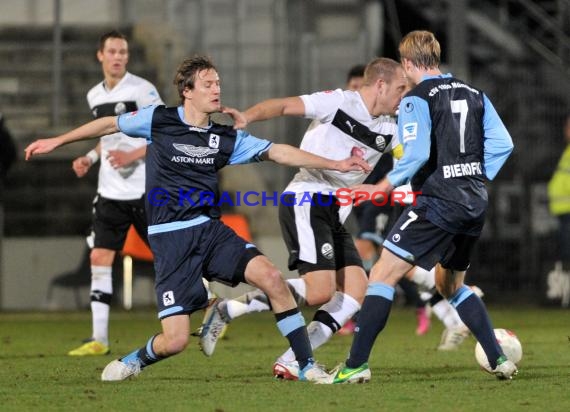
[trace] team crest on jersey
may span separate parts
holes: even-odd
[[[126,106],[123,102],[119,102],[115,104],[114,111],[117,116],[118,115],[125,113],[126,113]]]
[[[385,150],[386,146],[386,140],[384,136],[382,135],[378,135],[375,139],[375,144],[378,150],[378,151],[382,152]]]
[[[334,250],[331,244],[329,243],[324,243],[321,248],[321,253],[325,258],[330,260],[334,258]]]
[[[207,156],[211,154],[217,153],[220,149],[214,148],[194,146],[189,144],[185,144],[173,143],[174,148],[178,150],[191,157],[199,157],[199,158]]]
[[[167,291],[163,293],[162,297],[164,306],[169,306],[174,304],[175,302],[173,291]]]
[[[219,147],[220,137],[219,135],[214,134],[210,134],[209,143],[209,147],[217,149]]]

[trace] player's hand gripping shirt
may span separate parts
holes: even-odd
[[[118,169],[114,169],[107,158],[110,150],[118,150],[128,152],[146,145],[145,141],[140,139],[134,139],[120,132],[101,137],[101,164],[99,172],[98,191],[103,197],[116,200],[132,200],[140,198],[144,193],[145,181],[144,158]],[[87,95],[88,104],[95,118],[118,115],[136,110],[152,104],[162,104],[162,101],[155,87],[146,80],[127,72],[117,85],[111,90],[106,89],[104,82],[100,82],[89,91]]]
[[[260,156],[271,147],[271,142],[257,138],[242,130],[235,131],[232,127],[212,123],[206,128],[195,127],[185,122],[183,107],[149,106],[138,111],[119,116],[118,125],[120,130],[130,136],[145,137],[148,142],[146,158],[146,199],[149,234],[170,231],[192,226],[210,218],[217,218],[221,215],[219,204],[223,202],[220,198],[217,171],[226,165],[252,163],[261,160]]]
[[[401,156],[401,147],[397,134],[397,126],[392,122],[386,121],[385,117],[372,117],[358,92],[338,89],[333,91],[326,91],[300,96],[304,103],[305,109],[305,117],[313,119],[302,140],[300,148],[304,150],[330,159],[341,160],[358,153],[374,168],[383,153],[393,151],[396,157]],[[285,191],[298,193],[305,192],[334,192],[340,188],[347,188],[362,183],[368,175],[358,171],[344,173],[330,170],[321,170],[301,168]]]

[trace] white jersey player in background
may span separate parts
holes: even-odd
[[[144,158],[146,151],[146,143],[144,139],[136,139],[119,132],[102,137],[96,148],[73,161],[73,168],[78,177],[82,177],[101,158],[101,164],[99,172],[97,195],[94,201],[92,231],[88,241],[90,247],[91,283],[92,336],[84,344],[68,353],[71,356],[105,355],[110,352],[108,334],[109,312],[112,295],[112,266],[116,252],[122,249],[130,224],[134,225],[141,238],[147,241],[147,226],[144,206],[145,178]],[[101,36],[97,54],[104,76],[104,80],[92,88],[87,95],[88,104],[95,118],[131,112],[151,104],[163,104],[155,86],[145,80],[126,71],[129,55],[127,38],[121,33],[114,30]]]
[[[359,310],[366,290],[367,278],[352,238],[343,225],[352,207],[352,202],[345,199],[340,206],[335,195],[339,189],[351,187],[364,181],[366,175],[359,172],[340,173],[326,170],[300,169],[284,192],[288,193],[279,206],[279,217],[283,236],[289,251],[289,270],[297,269],[301,277],[286,280],[299,304],[321,305],[307,329],[313,350],[322,345],[349,319]],[[226,111],[235,118],[235,128],[243,128],[249,123],[284,115],[301,116],[313,119],[304,136],[300,148],[313,153],[335,159],[343,159],[351,154],[361,156],[373,167],[384,152],[401,152],[402,148],[397,137],[397,128],[394,123],[384,122],[381,115],[395,113],[407,88],[406,78],[399,63],[388,58],[376,58],[366,66],[364,84],[357,92],[340,89],[293,97],[266,100],[242,112],[231,110]],[[237,299],[217,301],[207,313],[203,323],[201,346],[206,356],[211,356],[221,332],[231,320],[242,315],[270,309],[265,295],[259,291],[253,291]],[[298,365],[290,348],[277,359],[273,367],[274,376],[295,380],[298,376]]]

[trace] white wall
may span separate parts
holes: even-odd
[[[117,22],[119,14],[120,2],[115,0],[61,0],[62,24],[112,24]],[[48,25],[53,22],[54,4],[54,0],[0,0],[0,25],[14,25],[31,24]]]
[[[182,14],[182,18],[186,18],[186,11],[198,4],[200,0],[61,0],[61,19],[63,25],[127,25],[134,22],[140,23],[163,22],[177,18]],[[0,0],[0,25],[51,25],[54,19],[54,0]]]
[[[79,265],[85,246],[84,237],[55,237],[51,238],[4,238],[2,255],[3,259],[0,281],[0,290],[2,297],[0,310],[72,310],[77,309],[72,289],[64,288],[54,289],[51,301],[47,300],[48,287],[54,278],[65,272],[74,270]],[[256,243],[262,252],[268,256],[283,272],[286,277],[296,275],[287,271],[287,253],[282,239],[278,236],[260,237]],[[146,277],[136,277],[136,261],[134,267],[133,306],[154,306],[153,279]],[[213,284],[212,290],[223,297],[235,297],[250,289],[246,284],[233,289],[219,284]],[[89,302],[89,288],[81,288],[81,303],[87,306]],[[121,272],[115,275],[122,276]],[[91,276],[88,272],[85,276]],[[115,293],[121,293],[120,289]]]
[[[2,308],[12,310],[42,309],[46,307],[46,295],[50,281],[59,274],[74,269],[78,264],[85,244],[84,238],[53,237],[55,238],[4,238],[3,242],[1,290],[2,294]],[[61,306],[67,308],[73,305],[71,294],[62,297]]]

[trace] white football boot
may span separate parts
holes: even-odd
[[[298,380],[312,382],[318,384],[326,384],[331,383],[331,376],[325,371],[323,366],[315,362],[308,364],[305,368],[299,371],[299,375]]]
[[[112,360],[104,369],[101,375],[101,381],[119,381],[124,380],[132,376],[138,375],[141,371],[140,363],[136,361],[125,363],[119,360]]]
[[[499,380],[510,380],[519,373],[516,365],[511,361],[507,359],[502,361],[492,372]]]
[[[459,327],[451,329],[446,328],[442,334],[440,343],[437,349],[441,351],[450,351],[457,350],[463,342],[470,334],[469,329],[464,325]]]
[[[223,300],[218,300],[209,308],[204,317],[200,339],[199,343],[203,354],[209,357],[213,355],[217,342],[221,338],[225,331],[229,322],[223,315],[220,309],[220,305]]]
[[[291,361],[285,361],[279,358],[273,365],[273,375],[275,378],[287,380],[299,380],[299,366],[297,360]]]

